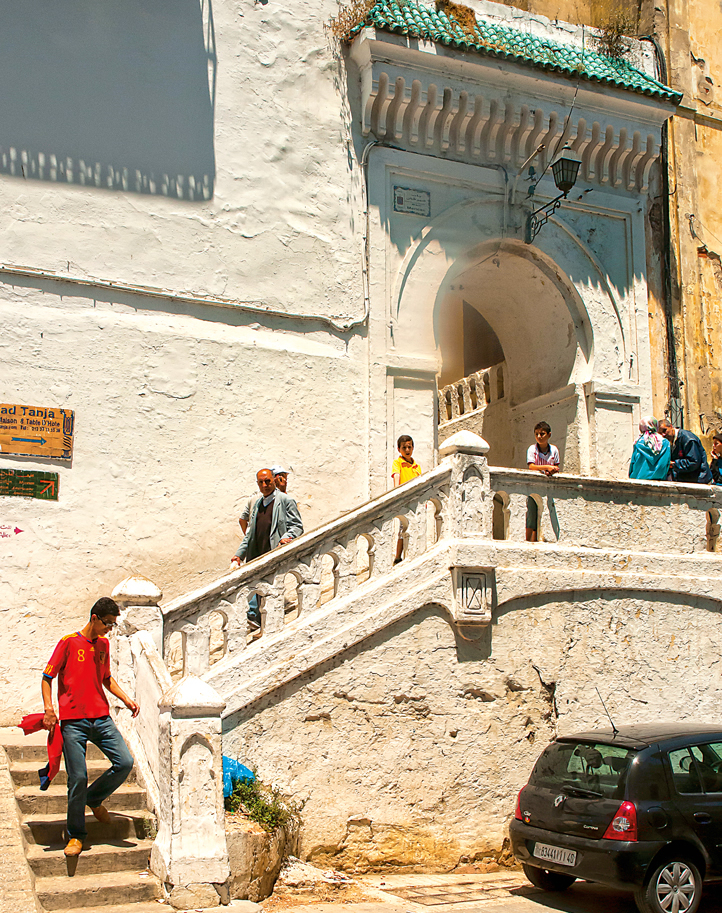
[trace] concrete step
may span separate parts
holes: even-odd
[[[62,877],[72,873],[74,875],[87,875],[123,871],[140,872],[147,868],[153,840],[143,840],[135,838],[108,839],[104,843],[89,844],[79,857],[68,859],[63,855],[64,841],[52,846],[28,845],[26,855],[29,864],[36,877]]]
[[[90,813],[86,813],[86,828],[88,835],[86,845],[103,844],[114,840],[130,838],[131,840],[144,839],[155,832],[155,820],[151,813],[144,809],[127,809],[113,815],[113,819],[109,825],[100,824]],[[34,815],[25,818],[22,824],[22,831],[27,843],[52,847],[65,845],[66,812],[60,814]]]
[[[104,874],[78,875],[71,877],[45,877],[36,879],[36,890],[38,898],[45,910],[73,910],[115,904],[133,904],[152,901],[162,896],[162,888],[157,878],[146,872],[134,871],[130,872],[113,872]]]
[[[12,764],[10,771],[14,784],[16,788],[29,786],[39,788],[38,770],[42,768],[47,760],[40,763],[34,760],[19,761]],[[105,757],[101,760],[88,761],[87,766],[89,781],[90,783],[108,768],[109,762]],[[60,770],[52,782],[54,785],[67,786],[67,775],[62,762]],[[127,784],[136,782],[136,772],[134,767],[126,781]]]
[[[66,813],[67,807],[67,790],[65,786],[57,785],[53,782],[47,791],[42,792],[36,787],[22,787],[15,790],[15,796],[22,815],[53,815]],[[136,784],[128,784],[124,783],[108,798],[104,804],[110,811],[142,808],[145,803],[146,797],[145,791]]]
[[[38,762],[37,768],[42,767],[47,761],[47,751],[45,742],[42,744],[33,744],[29,738],[28,744],[6,744],[3,746],[11,763],[27,761]],[[102,752],[92,743],[88,742],[86,757],[89,760],[101,760],[105,758]]]

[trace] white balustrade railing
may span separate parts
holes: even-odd
[[[372,583],[392,571],[399,537],[404,539],[404,558],[417,557],[444,535],[446,506],[452,469],[450,462],[446,461],[435,469],[318,529],[245,565],[212,584],[163,605],[165,656],[176,658],[178,672],[202,675],[216,659],[241,652],[258,639],[277,634],[291,621],[335,599],[343,598],[368,582]],[[261,633],[249,635],[246,617],[250,598],[258,597],[261,616]],[[222,649],[213,649],[213,637],[221,641]]]
[[[528,498],[534,498],[538,506],[538,529],[540,541],[575,547],[616,548],[638,552],[642,551],[684,554],[705,551],[714,551],[719,533],[719,516],[722,509],[722,489],[715,486],[648,481],[589,478],[560,474],[550,477],[535,471],[490,467],[490,482],[493,495],[493,538],[524,541]]]
[[[453,383],[440,388],[438,392],[438,421],[440,426],[471,413],[484,410],[489,404],[505,398],[506,390],[505,361],[473,373]]]

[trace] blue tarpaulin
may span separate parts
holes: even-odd
[[[234,781],[241,781],[246,780],[251,781],[255,780],[255,774],[247,767],[238,761],[223,755],[222,759],[223,769],[223,782],[224,798],[228,798],[232,793]]]

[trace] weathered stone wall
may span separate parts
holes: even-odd
[[[483,856],[500,851],[516,796],[541,749],[556,733],[606,725],[607,719],[594,689],[598,686],[617,724],[667,719],[712,722],[719,715],[720,683],[716,671],[722,623],[717,600],[608,590],[523,598],[503,605],[493,625],[476,641],[465,640],[451,625],[445,612],[431,604],[226,720],[223,750],[257,766],[259,775],[304,801],[301,855],[317,862],[360,872],[385,865],[420,867],[453,866],[461,856]]]

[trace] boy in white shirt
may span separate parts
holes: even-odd
[[[527,455],[527,469],[545,473],[550,477],[559,472],[560,466],[560,457],[558,448],[549,442],[551,435],[551,427],[547,422],[541,421],[534,428],[536,443],[528,448]],[[533,497],[528,497],[527,502],[526,527],[526,542],[538,542],[538,505]]]

